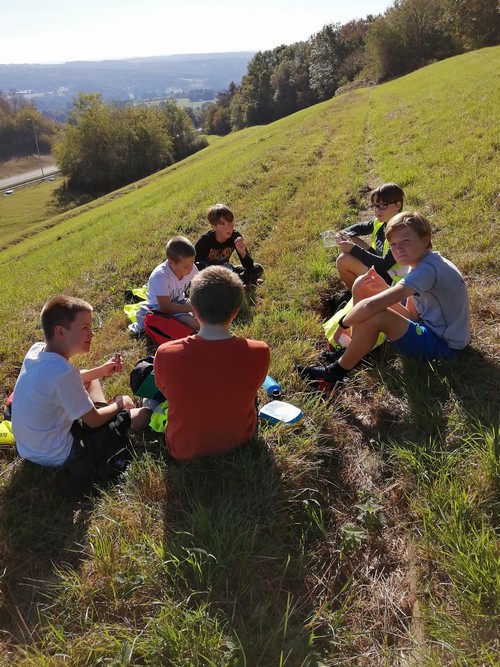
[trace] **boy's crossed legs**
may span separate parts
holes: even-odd
[[[412,312],[401,304],[396,304],[375,314],[363,321],[351,327],[351,341],[339,360],[340,366],[347,371],[352,369],[361,359],[373,349],[381,332],[385,333],[392,342],[396,341],[406,334],[413,316]],[[354,305],[364,299],[387,290],[389,286],[379,274],[372,269],[355,279],[352,290]],[[336,338],[342,333],[341,329],[336,332]]]
[[[351,341],[340,357],[334,362],[322,367],[300,367],[299,374],[306,379],[327,383],[327,387],[343,380],[350,371],[375,347],[380,332],[384,332],[392,342],[396,341],[404,336],[408,330],[413,316],[412,312],[399,303],[377,313],[354,325],[350,329]],[[372,268],[355,280],[352,289],[353,300],[354,304],[389,289],[389,287],[382,277]],[[346,330],[339,327],[335,334],[335,343]]]

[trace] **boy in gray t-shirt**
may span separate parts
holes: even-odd
[[[466,285],[457,267],[432,249],[430,224],[424,216],[418,213],[402,212],[393,217],[387,225],[386,234],[393,255],[398,264],[411,266],[409,273],[394,286],[388,287],[384,280],[372,268],[365,274],[357,278],[353,286],[354,308],[341,318],[335,337],[336,341],[342,333],[351,332],[351,341],[337,362],[323,367],[298,367],[299,372],[304,378],[333,385],[338,381],[342,381],[349,372],[375,345],[380,332],[386,333],[388,339],[399,351],[407,356],[429,359],[453,359],[470,341],[470,324],[469,303]]]

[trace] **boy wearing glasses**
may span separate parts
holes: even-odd
[[[370,201],[376,217],[370,221],[355,224],[337,233],[336,241],[342,252],[337,259],[336,265],[341,278],[349,290],[358,276],[364,274],[371,266],[389,284],[398,281],[406,274],[408,267],[396,263],[385,236],[385,226],[390,219],[402,210],[404,197],[404,193],[401,187],[394,183],[385,183],[372,191],[370,195]],[[371,235],[371,244],[366,243],[359,237]]]

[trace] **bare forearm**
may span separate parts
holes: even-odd
[[[98,408],[94,407],[88,412],[81,417],[82,421],[91,428],[97,428],[103,425],[119,413],[123,408],[131,409],[135,406],[132,400],[129,396],[118,395],[115,400],[108,405]]]
[[[183,304],[177,303],[159,304],[159,308],[160,312],[167,314],[172,315],[183,313],[188,313],[192,312],[192,308],[191,303],[187,302]]]
[[[412,290],[403,285],[397,285],[390,288],[385,289],[376,295],[370,296],[361,300],[348,312],[343,321],[346,326],[351,326],[363,321],[376,314],[388,308],[393,310],[408,318],[411,317],[411,312],[401,304],[402,301],[411,296]]]
[[[87,384],[93,380],[98,379],[104,376],[104,365],[100,365],[102,366],[95,367],[91,369],[85,369],[80,371],[81,378],[84,384]]]

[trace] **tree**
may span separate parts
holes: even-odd
[[[104,104],[100,94],[92,93],[88,94],[80,93],[76,98],[61,140],[56,146],[57,161],[62,173],[67,177],[70,187],[86,192],[94,193],[107,192],[143,177],[173,162],[173,144],[168,131],[164,113],[153,107],[126,107],[122,109]]]
[[[394,4],[384,15],[372,24],[366,42],[366,51],[367,71],[377,82],[405,74],[436,60],[455,54],[450,37],[444,28],[443,20],[444,14],[442,0],[397,0]]]
[[[273,90],[273,98],[274,114],[276,118],[280,118],[308,106],[316,101],[310,85],[309,70],[309,63],[310,45],[304,42],[300,42],[287,47],[281,47],[275,55],[276,65],[271,76],[271,83]]]
[[[247,69],[247,73],[242,77],[241,88],[242,103],[245,115],[245,126],[265,124],[275,119],[273,111],[273,89],[271,83],[274,56],[272,51],[258,51],[248,64]]]
[[[217,94],[215,103],[208,106],[204,111],[203,126],[204,130],[207,134],[224,135],[228,134],[231,130],[231,105],[234,97],[239,91],[239,87],[232,81],[227,90]]]
[[[196,136],[193,124],[189,116],[184,109],[179,107],[174,99],[171,99],[166,102],[162,103],[161,108],[163,115],[165,127],[173,143],[175,161],[180,160],[196,151]]]
[[[310,73],[310,86],[320,101],[329,99],[334,95],[339,83],[339,66],[342,59],[341,44],[338,33],[339,29],[339,24],[326,25],[319,33],[318,33],[311,38],[311,49],[309,73]]]
[[[375,19],[370,15],[365,19],[353,20],[343,25],[339,28],[338,35],[341,46],[341,58],[338,71],[339,82],[352,82],[363,69],[365,65],[365,54],[366,40],[371,25]]]
[[[33,131],[33,123],[35,126],[39,149],[42,154],[51,153],[53,140],[57,132],[57,126],[55,122],[43,117],[33,105],[20,101],[18,97],[12,98],[0,92],[0,159],[7,159],[14,156],[24,156],[33,154],[36,150]]]
[[[446,29],[453,38],[458,50],[465,51],[500,44],[500,6],[497,0],[443,0],[444,8],[444,18]]]

